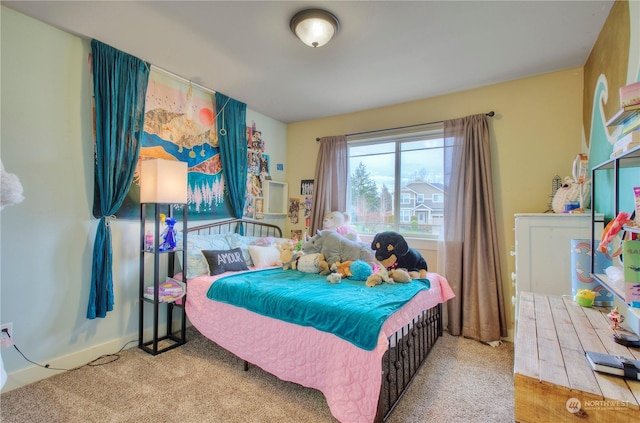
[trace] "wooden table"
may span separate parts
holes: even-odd
[[[574,303],[571,298],[521,292],[520,297],[516,333],[514,365],[515,420],[523,423],[538,422],[640,422],[640,382],[593,371],[585,358],[585,350],[624,356],[640,360],[640,349],[625,347],[614,342],[610,323],[606,317],[607,309],[583,308]]]

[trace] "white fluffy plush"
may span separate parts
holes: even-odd
[[[6,172],[0,159],[0,182],[1,186],[0,191],[0,211],[6,206],[18,204],[24,200],[22,185],[16,175]]]
[[[333,211],[324,216],[323,222],[323,230],[330,230],[335,231],[353,241],[360,241],[359,237],[356,230],[349,225],[350,219],[348,213],[339,211]]]

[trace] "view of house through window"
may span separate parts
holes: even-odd
[[[397,231],[405,236],[412,237],[436,239],[440,233],[443,220],[444,187],[443,182],[443,130],[441,125],[433,126],[429,128],[422,127],[417,131],[390,134],[386,133],[374,138],[370,135],[366,138],[348,137],[350,176],[348,201],[351,224],[360,234],[373,234],[388,230]]]

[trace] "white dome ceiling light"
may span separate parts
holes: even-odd
[[[339,31],[340,25],[337,17],[327,11],[320,9],[306,9],[295,14],[290,21],[290,27],[293,33],[305,44],[314,48],[320,47],[328,43]]]

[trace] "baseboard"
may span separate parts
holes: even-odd
[[[53,358],[49,360],[41,362],[42,365],[48,364],[50,368],[48,369],[35,365],[31,365],[22,369],[13,372],[7,373],[8,378],[5,384],[2,388],[1,393],[4,393],[38,381],[43,380],[69,370],[52,370],[55,369],[72,369],[86,364],[104,355],[117,353],[124,345],[126,349],[138,346],[138,333],[136,332],[86,349],[74,352],[64,356]],[[152,338],[152,328],[145,329],[145,339]],[[164,325],[159,325],[159,333],[166,331],[166,324]],[[28,356],[28,352],[23,351]],[[189,322],[186,326],[190,326]]]

